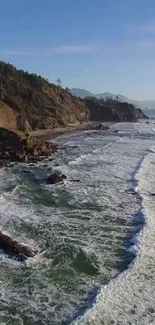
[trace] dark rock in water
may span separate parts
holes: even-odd
[[[57,167],[61,165],[59,163],[55,163],[54,166]]]
[[[150,124],[150,122],[148,121],[145,122],[148,124]]]
[[[67,179],[67,176],[63,174],[60,176],[64,179]]]
[[[101,123],[96,125],[92,128],[95,130],[107,130],[110,128],[106,125],[104,125]]]
[[[115,133],[118,133],[120,131],[118,130],[114,130]]]
[[[44,164],[41,166],[47,168],[48,166],[48,164]]]
[[[34,257],[35,253],[32,249],[25,245],[21,244],[15,240],[11,237],[7,235],[3,234],[0,230],[0,249],[5,250],[3,251],[9,255],[16,256],[18,256],[19,257],[21,261],[23,261],[30,257]]]
[[[137,194],[134,189],[129,189],[124,191],[128,194],[136,195]]]
[[[72,145],[71,148],[73,149],[78,148],[78,145]]]
[[[7,192],[12,192],[16,187],[16,185],[11,185],[13,186],[9,186],[7,189]]]
[[[96,126],[96,129],[101,130],[102,130],[103,126],[104,125],[100,124]]]
[[[63,174],[58,175],[60,174],[57,173],[55,173],[51,175],[47,178],[47,182],[50,184],[56,184],[64,181],[64,179],[67,179],[67,176]]]

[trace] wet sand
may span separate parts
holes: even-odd
[[[94,126],[99,124],[102,122],[94,122],[91,121],[80,124],[71,124],[64,128],[56,128],[52,130],[40,130],[32,131],[30,134],[30,135],[38,138],[38,139],[47,140],[51,140],[58,137],[58,136],[68,134],[82,131],[94,129],[92,128],[96,127]],[[109,126],[114,123],[111,122],[104,122],[103,125],[111,127]]]
[[[92,122],[89,122],[81,124],[68,125],[67,127],[63,128],[56,128],[52,130],[40,130],[32,131],[30,134],[33,136],[39,138],[37,139],[47,140],[51,140],[58,137],[58,136],[72,133],[85,130],[90,130],[96,123]]]

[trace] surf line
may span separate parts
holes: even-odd
[[[150,149],[147,149],[146,152],[140,160],[131,176],[131,181],[132,185],[131,189],[128,190],[129,194],[135,195],[140,203],[140,208],[136,214],[135,214],[131,223],[131,227],[134,230],[125,238],[125,242],[124,246],[126,251],[127,260],[125,264],[123,261],[124,267],[120,273],[113,278],[106,284],[96,287],[94,285],[94,289],[89,297],[89,293],[87,300],[84,304],[74,316],[67,321],[61,325],[76,325],[81,323],[86,317],[89,314],[94,310],[96,305],[99,300],[103,290],[113,283],[113,285],[129,274],[134,266],[136,262],[140,248],[140,243],[143,232],[145,227],[147,223],[147,218],[144,213],[142,203],[143,198],[138,191],[138,178],[145,159],[147,155],[151,152]]]

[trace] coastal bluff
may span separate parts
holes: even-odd
[[[36,74],[17,69],[11,64],[0,61],[0,127],[27,132],[34,130],[52,130],[56,128],[65,128],[70,124],[75,125],[84,123],[90,121],[104,122],[107,121],[113,122],[114,121],[129,121],[136,122],[140,118],[147,118],[141,109],[137,109],[131,104],[119,102],[118,100],[109,98],[105,99],[97,99],[93,97],[81,98],[73,95],[68,88],[63,88],[62,86],[51,83],[46,79]]]

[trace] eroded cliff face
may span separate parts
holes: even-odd
[[[140,119],[148,119],[148,116],[146,116],[142,109],[138,108],[137,107],[138,117]]]
[[[137,121],[141,118],[147,118],[147,117],[143,112],[142,110],[138,108],[138,109],[133,106],[132,104],[124,103],[120,102],[116,100],[108,100],[101,99],[99,100],[95,98],[85,98],[85,103],[88,108],[90,112],[90,119],[93,121],[104,121],[125,122],[123,121],[135,122]]]
[[[51,129],[59,127],[64,127],[68,124],[80,123],[88,121],[90,116],[89,110],[83,101],[79,100],[66,91],[62,88],[58,88],[57,86],[53,85],[48,89],[46,96],[47,95],[52,104],[48,106],[44,106],[41,108],[36,108],[29,117],[27,110],[24,114],[29,122],[33,129]]]
[[[26,132],[28,132],[32,130],[32,129],[27,120],[22,115],[17,113],[7,105],[1,101],[0,102],[0,127],[4,127],[8,129],[15,130],[20,130]]]
[[[68,90],[50,83],[45,79],[40,76],[19,70],[10,64],[0,61],[0,100],[19,115],[17,123],[26,127],[28,127],[27,121],[32,128],[52,128],[60,126],[64,126],[69,123],[86,122],[89,118],[89,111],[84,102],[72,95]],[[15,115],[12,113],[11,123],[15,123]]]
[[[52,129],[58,127],[64,127],[68,124],[73,124],[85,122],[89,120],[98,121],[136,121],[140,118],[146,117],[140,109],[136,109],[133,105],[126,103],[122,103],[116,100],[108,99],[106,100],[102,99],[90,98],[83,99],[73,96],[67,88],[65,89],[59,86],[49,83],[49,81],[35,74],[31,74],[22,70],[18,70],[10,64],[0,61],[0,126],[12,129],[17,129],[23,131],[28,131],[38,129]]]

